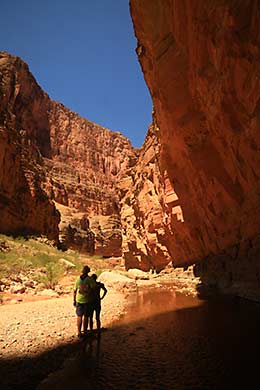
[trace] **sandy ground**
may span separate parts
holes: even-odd
[[[32,355],[40,353],[55,346],[65,342],[70,342],[77,339],[76,318],[75,309],[72,303],[72,296],[69,297],[35,301],[16,304],[0,305],[0,358],[8,358],[17,356]],[[103,327],[107,327],[113,322],[123,315],[127,304],[126,296],[118,292],[111,292],[110,290],[102,302],[102,310],[101,319]]]
[[[4,300],[5,304],[0,305],[0,357],[5,359],[25,356],[30,357],[65,343],[70,343],[77,340],[77,336],[76,317],[72,294],[66,297],[54,298],[24,294],[19,297],[17,293],[14,301],[11,296],[6,296]],[[128,290],[122,291],[118,289],[109,288],[106,297],[102,300],[101,323],[102,327],[108,327],[122,316],[127,310],[128,306],[132,303],[131,298],[133,295]],[[150,288],[153,286],[162,286],[169,281],[168,276],[166,276],[151,280],[143,280],[137,281],[138,288]],[[19,298],[23,300],[19,304]]]
[[[65,360],[75,353],[77,353],[82,341],[77,338],[76,318],[75,309],[72,302],[72,296],[58,298],[44,299],[34,301],[35,297],[27,297],[28,302],[24,302],[13,304],[0,305],[0,386],[1,390],[18,389],[35,389],[39,383],[51,373],[59,368]],[[124,294],[110,290],[102,302],[101,324],[105,328],[109,327],[124,314],[129,303],[128,294]]]
[[[38,384],[42,382],[49,374],[59,369],[67,359],[78,353],[82,343],[77,337],[76,317],[72,294],[58,298],[51,298],[31,296],[24,294],[19,298],[16,293],[16,300],[9,296],[2,300],[6,303],[0,306],[0,390],[19,389],[26,388],[26,390],[36,389]],[[109,330],[115,322],[127,312],[130,305],[134,304],[136,294],[127,290],[123,291],[118,289],[109,288],[106,296],[102,302],[101,322],[102,327]],[[161,288],[165,283],[169,283],[168,277],[159,279],[138,281],[138,288],[150,289],[152,286]],[[21,298],[22,302],[17,303]]]

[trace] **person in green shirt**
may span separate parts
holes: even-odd
[[[77,279],[74,286],[73,304],[76,308],[77,322],[78,337],[82,337],[81,329],[83,323],[83,334],[86,334],[90,317],[93,315],[93,309],[91,289],[94,287],[94,283],[93,279],[89,275],[90,269],[87,265],[82,268],[82,273]]]

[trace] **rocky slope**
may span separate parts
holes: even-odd
[[[106,255],[121,255],[121,230],[118,205],[119,201],[115,188],[115,182],[119,180],[126,168],[134,164],[137,154],[127,139],[120,134],[111,131],[82,118],[59,103],[53,101],[41,89],[29,71],[28,67],[22,60],[1,51],[0,56],[0,171],[0,206],[1,212],[0,231],[4,233],[21,234],[43,234],[57,241],[59,234],[58,224],[61,217],[60,236],[66,236],[63,246],[70,246],[90,252],[99,247],[99,253]]]
[[[259,255],[260,251],[260,212],[259,207],[260,189],[259,185],[260,169],[259,149],[260,87],[259,69],[260,9],[257,1],[188,1],[144,1],[131,0],[131,13],[138,42],[137,53],[148,86],[152,96],[158,125],[161,146],[160,157],[160,172],[166,175],[170,187],[176,195],[172,197],[169,209],[165,208],[164,219],[172,230],[171,238],[164,243],[176,266],[201,261],[201,274],[205,282],[236,290],[242,294],[249,295],[259,291],[260,283]],[[176,223],[175,206],[179,209],[180,220]]]

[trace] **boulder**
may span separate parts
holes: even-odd
[[[21,294],[25,293],[26,289],[26,287],[22,285],[18,284],[17,285],[13,285],[11,286],[9,291],[11,292],[9,293],[16,294]]]
[[[66,270],[68,270],[72,269],[76,267],[75,264],[74,264],[71,262],[63,258],[60,258],[58,261],[65,266]]]
[[[99,276],[98,280],[104,284],[108,290],[110,289],[118,291],[136,291],[137,286],[135,281],[133,279],[129,278],[126,276],[116,272],[112,271],[105,271]]]
[[[147,280],[149,279],[149,275],[148,273],[143,271],[139,269],[129,269],[127,272],[127,274],[130,278],[138,280],[138,279],[141,280]]]

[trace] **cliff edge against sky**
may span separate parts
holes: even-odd
[[[160,156],[160,173],[168,178],[169,184],[176,194],[164,207],[163,228],[173,233],[166,246],[175,265],[198,262],[202,273],[209,283],[234,287],[241,282],[254,290],[259,290],[260,272],[259,254],[260,250],[260,201],[260,160],[259,156],[260,144],[260,81],[259,74],[260,10],[258,1],[187,1],[131,0],[131,14],[138,43],[137,54],[153,100],[161,147]],[[183,214],[179,220],[175,214],[176,206]]]

